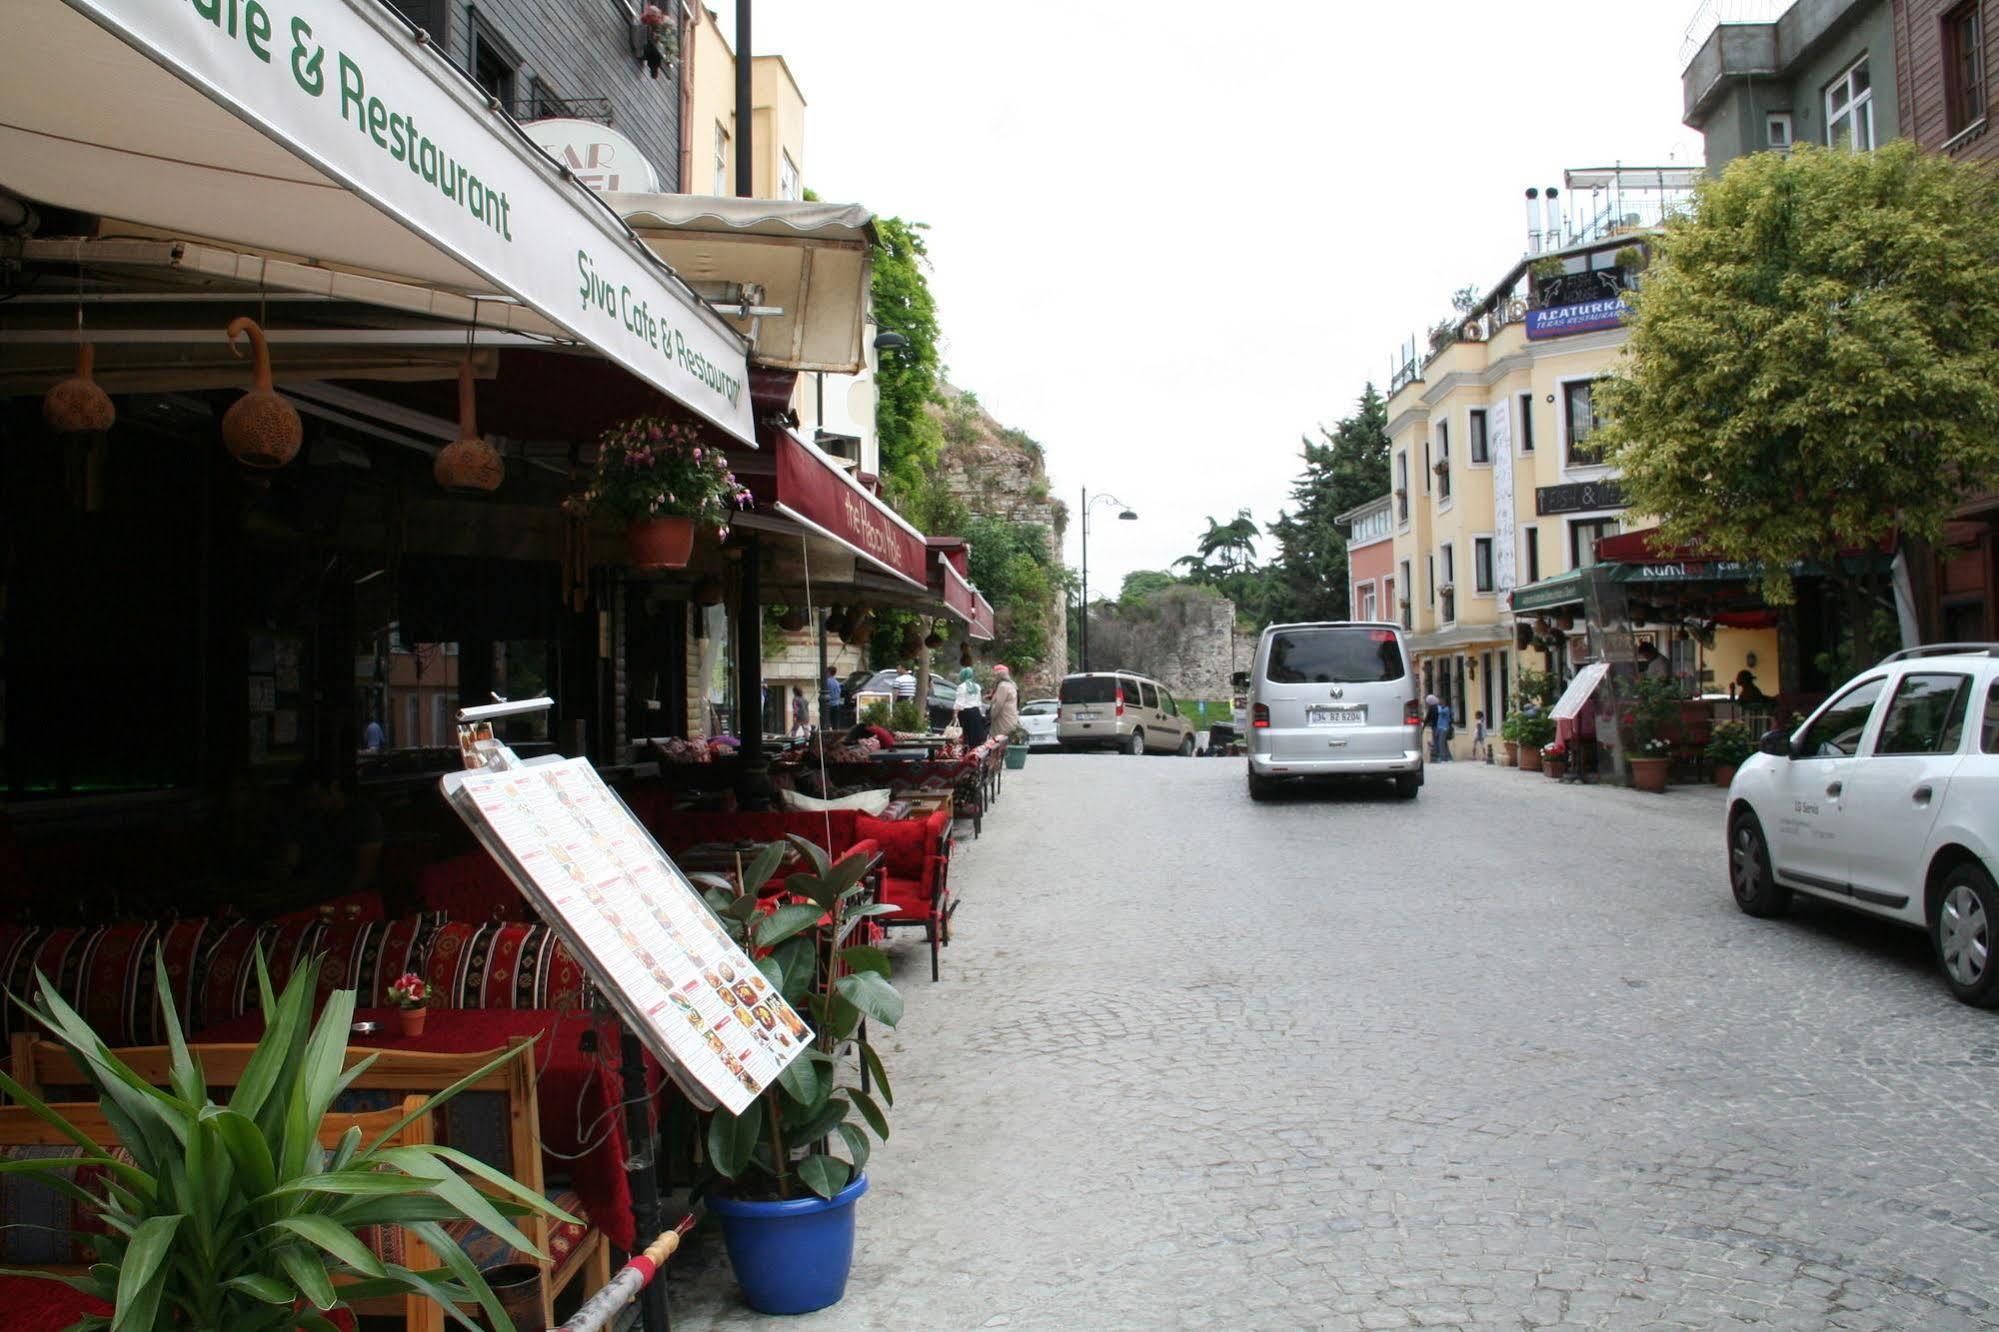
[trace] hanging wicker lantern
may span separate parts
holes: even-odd
[[[804,629],[807,623],[807,617],[804,611],[796,608],[789,608],[777,618],[779,626],[788,632],[794,632]]]
[[[844,609],[836,605],[827,610],[824,617],[823,624],[828,632],[838,632],[844,621]]]
[[[284,466],[299,452],[304,431],[297,411],[274,391],[267,340],[261,327],[249,317],[238,317],[227,326],[227,336],[233,352],[238,333],[249,336],[254,356],[254,386],[226,412],[222,422],[223,442],[233,457],[245,466],[269,470]]]
[[[922,638],[922,645],[927,649],[934,649],[941,646],[945,640],[942,635],[934,628]]]
[[[972,667],[974,662],[969,640],[961,640],[959,659],[960,667]]]
[[[497,449],[478,435],[476,424],[476,398],[470,357],[461,362],[459,373],[459,438],[439,451],[434,461],[434,475],[439,485],[452,492],[488,493],[498,488],[504,478],[504,463]]]
[[[109,395],[93,381],[94,346],[86,341],[77,345],[74,375],[52,386],[45,395],[42,406],[44,420],[55,432],[65,434],[109,431],[116,419],[115,407]]]
[[[903,658],[914,659],[919,655],[923,648],[923,642],[915,627],[911,626],[905,633],[899,644],[899,653]]]
[[[693,597],[696,603],[703,606],[719,605],[723,599],[723,588],[720,580],[712,576],[704,576],[695,582],[692,592]]]

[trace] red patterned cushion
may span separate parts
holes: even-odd
[[[559,1186],[548,1186],[544,1195],[556,1207],[580,1219],[580,1224],[559,1222],[550,1224],[547,1251],[558,1271],[590,1233],[588,1215],[578,1194]],[[460,1246],[481,1272],[487,1272],[505,1263],[528,1260],[490,1232],[470,1220],[445,1223],[445,1230]]]
[[[24,1276],[0,1276],[0,1308],[6,1309],[6,1325],[10,1332],[64,1332],[89,1315],[107,1317],[112,1313],[111,1306],[55,1280]]]
[[[36,1266],[85,1266],[97,1260],[88,1236],[107,1233],[91,1211],[77,1201],[25,1173],[0,1173],[0,1264]],[[13,1146],[0,1149],[0,1161],[74,1161],[83,1149],[68,1146]],[[72,1183],[89,1193],[101,1193],[106,1185],[106,1167],[94,1164],[79,1164],[66,1170]],[[120,1148],[112,1154],[129,1165],[133,1158]],[[5,1325],[12,1328],[11,1311]]]
[[[434,1007],[467,1009],[576,1008],[584,1005],[584,977],[580,965],[547,926],[516,923],[479,924],[453,921],[439,928],[430,949],[426,978],[432,989]]]
[[[884,877],[881,893],[882,901],[899,908],[896,914],[885,919],[897,920],[927,919],[930,913],[931,897],[920,880],[888,875]]]
[[[912,879],[923,879],[932,843],[932,834],[927,820],[882,820],[863,815],[857,821],[857,836],[875,842],[884,856],[884,869],[889,875]]]
[[[325,926],[314,945],[323,957],[315,998],[315,1007],[322,1005],[335,990],[352,988],[357,992],[356,1007],[385,1007],[393,1005],[388,992],[394,981],[407,972],[423,973],[431,939],[443,922],[440,916],[427,913],[388,921],[346,922]]]

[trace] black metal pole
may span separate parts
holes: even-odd
[[[753,196],[753,185],[752,0],[736,0],[736,82],[736,196],[747,198]]]
[[[1087,546],[1089,530],[1089,513],[1087,488],[1082,489],[1081,517],[1081,601],[1079,617],[1080,648],[1079,653],[1079,671],[1086,673],[1089,669],[1088,580]]]
[[[642,1047],[636,1035],[626,1028],[621,1040],[621,1065],[623,1096],[626,1103],[627,1159],[625,1166],[628,1175],[637,1245],[641,1248],[666,1229],[656,1173],[657,1146],[649,1111],[651,1101]],[[650,1282],[638,1296],[644,1332],[669,1332],[671,1320],[664,1275]]]
[[[763,746],[762,667],[761,655],[762,625],[760,594],[760,545],[753,536],[740,547],[737,629],[738,720],[740,772],[737,787],[738,800],[748,811],[768,809],[771,790]]]
[[[826,612],[823,607],[814,607],[817,633],[820,704],[820,730],[824,733],[830,733],[837,724],[834,717],[830,690],[827,684],[828,656],[827,645]]]

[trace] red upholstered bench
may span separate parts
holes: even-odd
[[[857,831],[880,847],[883,858],[882,901],[898,908],[894,914],[876,918],[886,928],[922,928],[930,948],[933,983],[940,977],[940,949],[949,944],[950,919],[958,904],[949,892],[948,875],[951,848],[950,815],[941,809],[921,819],[881,820],[861,815]]]
[[[55,1279],[24,1276],[0,1276],[0,1309],[6,1310],[5,1323],[10,1332],[63,1332],[88,1316],[109,1316],[112,1311],[110,1305],[75,1290]]]

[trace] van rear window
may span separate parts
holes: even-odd
[[[1387,682],[1402,679],[1406,670],[1396,637],[1391,631],[1341,627],[1290,631],[1273,635],[1264,678],[1278,684]]]
[[[1059,693],[1060,701],[1065,704],[1106,704],[1115,702],[1116,681],[1110,677],[1077,676],[1066,678],[1061,682]]]

